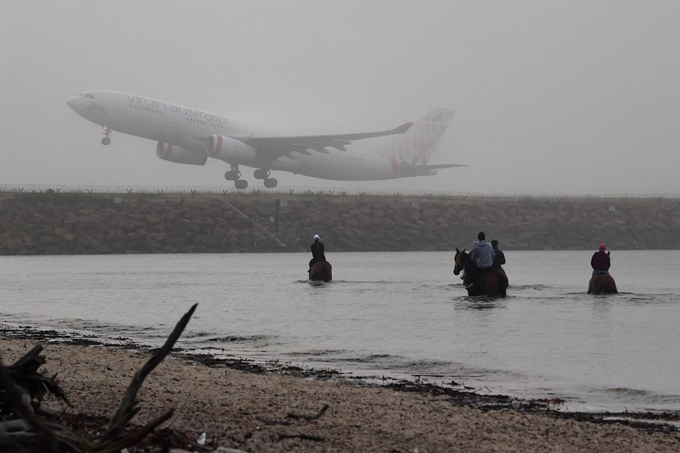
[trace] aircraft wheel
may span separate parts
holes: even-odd
[[[277,185],[277,180],[274,178],[268,178],[264,180],[264,186],[267,188],[275,188]]]
[[[238,173],[239,172],[231,170],[233,171],[227,171],[224,176],[226,180],[231,181],[236,181],[238,178]]]
[[[265,180],[267,179],[269,175],[267,170],[261,169],[256,169],[254,172],[254,177],[257,179],[261,179]]]
[[[235,188],[241,190],[246,189],[248,186],[248,181],[246,180],[236,180],[235,183]]]
[[[105,145],[109,145],[111,143],[111,139],[108,137],[104,137],[101,141],[102,144]]]

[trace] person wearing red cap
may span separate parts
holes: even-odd
[[[594,253],[591,259],[591,266],[593,269],[592,277],[598,274],[608,274],[611,263],[610,259],[610,255],[609,251],[606,251],[606,244],[602,242],[599,246],[599,251]]]

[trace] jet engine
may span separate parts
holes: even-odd
[[[211,135],[208,139],[208,144],[206,152],[209,156],[223,160],[233,164],[246,164],[253,163],[256,159],[257,154],[254,148],[238,140],[219,135]]]
[[[158,141],[156,151],[157,157],[163,160],[181,164],[196,165],[205,165],[208,156],[199,152],[192,151],[165,143]]]

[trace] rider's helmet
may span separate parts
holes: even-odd
[[[320,240],[320,236],[317,234],[316,233],[313,237],[314,240],[316,241]]]
[[[599,250],[603,251],[606,250],[606,245],[605,243],[601,243],[599,246]]]

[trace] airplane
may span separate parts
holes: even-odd
[[[455,112],[437,107],[414,124],[409,122],[387,131],[327,135],[285,136],[220,115],[130,93],[105,90],[92,90],[83,92],[67,100],[67,105],[82,117],[101,126],[104,137],[100,142],[108,146],[111,142],[110,133],[115,131],[157,141],[156,153],[159,158],[174,163],[190,165],[205,165],[208,157],[224,161],[231,166],[224,179],[234,182],[236,189],[247,189],[248,181],[241,178],[240,166],[255,168],[253,178],[263,180],[265,188],[276,188],[277,180],[270,177],[273,169],[322,179],[352,181],[384,180],[407,177],[435,175],[438,169],[467,166],[455,164],[427,165]],[[349,151],[347,147],[355,141],[391,135],[397,135],[392,141],[377,147],[370,152]]]

